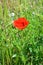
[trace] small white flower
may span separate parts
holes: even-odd
[[[11,16],[14,16],[16,14],[12,13],[11,12]]]
[[[15,53],[12,57],[12,58],[16,57],[16,55]]]
[[[31,13],[34,15],[35,15],[35,12]]]
[[[16,15],[13,13],[9,13],[9,17],[12,17]]]

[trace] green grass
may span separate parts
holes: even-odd
[[[37,1],[33,0],[0,0],[0,65],[43,65],[43,0],[35,0]],[[19,29],[13,28],[12,23],[12,21],[20,17],[24,17],[31,23],[23,30],[21,31],[17,30]],[[12,13],[16,14],[13,16],[10,14]]]

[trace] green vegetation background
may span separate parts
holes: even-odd
[[[43,0],[0,0],[0,65],[43,65]],[[20,17],[24,17],[31,23],[26,27],[28,28],[23,29],[25,30],[20,31],[17,29],[13,28],[12,24],[11,24],[13,20],[17,19],[18,18]]]

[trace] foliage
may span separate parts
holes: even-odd
[[[35,0],[37,1],[33,0],[0,0],[0,65],[43,65],[43,0]],[[30,23],[27,27],[26,29],[25,27],[25,29],[21,31],[17,29],[16,29],[12,26],[12,22],[15,18],[16,19],[20,17],[25,17]],[[14,13],[14,17],[12,14],[10,13]]]

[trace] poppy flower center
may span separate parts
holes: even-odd
[[[22,22],[23,27],[24,26],[24,22]]]

